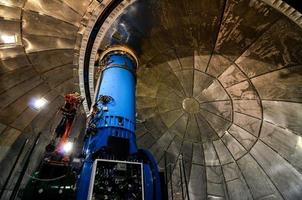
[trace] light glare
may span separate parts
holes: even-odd
[[[36,99],[33,104],[34,108],[38,110],[39,110],[45,106],[48,102],[45,98],[38,98],[40,99]]]
[[[63,149],[65,153],[68,153],[72,150],[73,144],[72,142],[68,142],[63,145]]]
[[[15,35],[3,35],[1,36],[1,40],[2,40],[4,44],[12,44],[16,43],[16,39]]]
[[[298,136],[297,144],[297,148],[298,146],[301,150],[302,148],[302,137]]]

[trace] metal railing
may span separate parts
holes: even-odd
[[[14,172],[18,162],[19,162],[21,156],[23,152],[25,145],[28,143],[29,139],[25,139],[25,140],[22,145],[14,162],[4,183],[1,190],[0,195],[0,199],[1,199],[3,195],[5,190],[7,187],[13,173]]]
[[[181,153],[178,160],[174,163],[167,163],[167,153],[165,150],[164,155],[164,163],[165,179],[168,189],[167,187],[168,193],[168,199],[171,200],[178,199],[180,198],[175,196],[175,194],[179,192],[178,190],[180,189],[181,195],[181,199],[184,200],[190,200],[188,185],[188,180],[186,175],[185,164],[186,161],[183,159],[183,155]],[[177,177],[179,177],[174,175],[179,175],[180,183],[180,188],[176,187],[175,183],[173,183],[173,178]],[[178,164],[179,171],[176,170],[177,166]]]

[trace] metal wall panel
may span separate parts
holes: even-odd
[[[231,135],[239,141],[246,149],[250,149],[254,144],[256,141],[256,137],[254,137],[254,136],[243,129],[233,124],[228,131]]]
[[[25,34],[27,35],[23,35],[23,38],[26,52],[29,53],[35,52],[48,50],[65,49],[73,49],[75,40],[73,39],[58,38],[54,37],[46,36],[41,36],[33,35]]]
[[[217,80],[214,80],[207,88],[203,89],[201,93],[195,98],[200,102],[216,101],[229,100],[229,96],[227,94],[225,90]],[[198,83],[198,85],[205,85],[202,83]]]
[[[272,124],[265,122],[264,121],[260,137],[262,141],[276,151],[280,155],[290,163],[300,172],[302,172],[302,161],[301,163],[302,155],[302,138],[296,134],[291,132],[287,129],[284,129],[280,127],[275,126]]]
[[[233,103],[233,108],[235,112],[243,113],[244,114],[261,119],[262,117],[262,110],[260,105],[260,101],[256,100],[234,100]]]
[[[227,89],[228,94],[230,94],[231,98],[235,100],[241,100],[239,99],[245,100],[249,100],[258,99],[258,96],[256,92],[253,88],[251,84],[247,81],[246,81],[239,83],[229,87]]]
[[[21,9],[17,7],[13,7],[2,5],[0,3],[0,18],[2,18],[12,20],[20,20],[21,16]]]
[[[272,8],[261,1],[255,1],[243,0],[239,1],[231,0],[227,1],[222,23],[220,29],[215,48],[215,51],[220,53],[231,59],[233,59],[241,55],[246,48],[264,32],[268,29],[273,22],[281,16]]]
[[[203,145],[204,154],[205,158],[205,163],[207,166],[211,166],[220,165],[220,162],[219,161],[216,153],[212,142],[205,142]]]
[[[294,66],[279,70],[259,76],[252,79],[253,84],[259,93],[259,94],[262,99],[271,100],[292,101],[297,102],[301,102],[302,96],[302,65]]]
[[[245,154],[246,154],[246,151],[242,145],[230,134],[226,131],[226,132],[222,138],[221,139],[225,145],[228,149],[228,151],[232,154],[233,158],[237,160]]]
[[[261,120],[258,119],[247,115],[235,112],[234,113],[234,124],[238,125],[238,126],[252,134],[256,137],[258,138],[261,125]]]
[[[253,77],[259,75],[285,67],[301,64],[301,52],[300,52],[302,43],[301,36],[302,33],[300,28],[296,26],[293,22],[284,17],[278,21],[253,44],[236,62],[241,69],[250,77]]]
[[[233,160],[232,156],[229,151],[221,140],[217,140],[213,142],[216,152],[219,158],[220,163],[221,165],[225,165],[225,164],[233,162]]]
[[[252,195],[254,199],[264,198],[265,199],[283,199],[273,184],[270,179],[261,168],[250,154],[248,154],[243,157],[237,162],[244,177],[248,185]]]
[[[203,166],[192,164],[190,180],[188,186],[190,199],[195,200],[205,200],[206,198],[206,186],[205,184],[206,180],[205,167]]]
[[[29,60],[30,58],[31,63],[35,68],[38,72],[43,73],[61,65],[71,64],[73,61],[73,50],[57,49],[53,50],[39,52],[33,52],[29,54],[28,55]]]
[[[234,64],[230,66],[218,77],[218,78],[221,83],[224,87],[228,87],[233,85],[246,79],[248,78],[238,69],[238,67]]]
[[[277,187],[281,194],[285,199],[299,199],[302,195],[302,175],[285,160],[279,155],[267,146],[260,141],[258,141],[255,146],[251,149],[251,153],[253,157],[257,160],[259,164]]]
[[[234,0],[148,1],[138,0],[121,12],[105,34],[99,48],[118,43],[125,43],[137,49],[140,63],[137,75],[137,111],[138,115],[137,130],[138,146],[151,149],[161,167],[164,167],[164,153],[167,149],[167,161],[172,168],[175,199],[181,198],[179,163],[183,159],[189,186],[190,199],[299,199],[301,188],[301,122],[301,72],[301,28],[260,0]],[[96,16],[98,1],[53,0],[49,1],[39,0],[22,1],[18,0],[0,1],[0,34],[11,34],[17,36],[17,44],[5,44],[0,47],[0,93],[1,103],[0,122],[28,132],[32,126],[38,130],[44,130],[53,115],[57,105],[63,103],[62,94],[76,89],[73,83],[74,66],[79,64],[78,56],[84,33],[89,22]],[[30,98],[36,95],[42,95],[50,101],[49,107],[39,113],[28,108],[27,104]],[[122,34],[122,41],[115,41],[111,35],[116,32]],[[292,9],[282,2],[279,6],[286,10],[288,16]],[[2,152],[10,151],[8,147],[0,145]],[[97,78],[94,73],[89,71],[90,78]],[[292,12],[291,18],[295,18],[296,12]]]
[[[47,36],[61,38],[71,39],[75,39],[77,33],[78,27],[52,17],[46,15],[42,15],[38,13],[30,11],[25,11],[24,13],[23,11],[22,25],[23,33],[28,34],[42,36]]]
[[[286,128],[296,133],[297,134],[301,135],[302,125],[302,123],[298,119],[302,119],[302,104],[292,102],[272,101],[262,101],[263,105],[264,113],[264,120],[265,120],[279,126]]]
[[[218,115],[221,116],[227,120],[231,121],[232,117],[232,107],[230,101],[219,101],[215,102],[203,103],[200,105],[201,109],[202,109]]]
[[[36,12],[47,15],[62,21],[67,22],[78,27],[80,23],[81,17],[77,12],[72,9],[66,4],[62,3],[61,1],[55,0],[44,1],[42,0],[31,0],[27,1],[24,7],[25,10],[35,11]]]

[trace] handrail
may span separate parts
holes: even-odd
[[[172,177],[172,165],[169,165],[170,170],[169,171],[170,179],[171,193],[171,199],[174,200],[173,188]]]
[[[38,142],[41,135],[41,132],[39,132],[35,139],[33,144],[26,158],[26,160],[23,166],[21,171],[14,188],[13,189],[12,193],[9,200],[13,200],[15,199],[20,187],[22,181],[28,166],[30,161],[31,156]]]
[[[186,191],[187,199],[190,200],[188,188],[187,177],[186,178],[185,166],[183,158],[183,156],[181,156],[181,161],[183,172],[185,185]],[[182,174],[181,175],[182,177]]]
[[[14,170],[15,170],[15,168],[23,152],[25,146],[29,140],[30,139],[25,139],[25,140],[22,145],[15,160],[7,178],[6,177],[5,183],[4,183],[0,193],[0,200],[2,196],[3,195],[8,183],[9,183],[9,179],[10,180]]]
[[[183,185],[182,169],[182,164],[183,163],[179,162],[180,177],[181,184],[181,188],[182,196],[183,200],[185,200],[184,192]]]
[[[185,162],[181,153],[179,156],[179,173],[181,185],[182,199],[185,200],[190,200],[188,185],[188,181],[186,175],[185,166]],[[165,150],[164,155],[164,160],[165,176],[167,184],[168,185],[170,186],[170,191],[171,189],[170,196],[171,194],[170,198],[173,200],[174,199],[173,188],[172,176],[174,169],[175,171],[175,166],[177,162],[175,163],[169,162],[171,163],[167,163],[166,154],[167,153]],[[169,179],[168,177],[169,175]]]

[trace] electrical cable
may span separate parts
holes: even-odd
[[[40,181],[47,182],[52,181],[59,180],[67,176],[67,174],[65,174],[61,176],[54,178],[48,179],[44,179],[33,177],[34,176],[27,174],[29,173],[24,174],[32,179]]]

